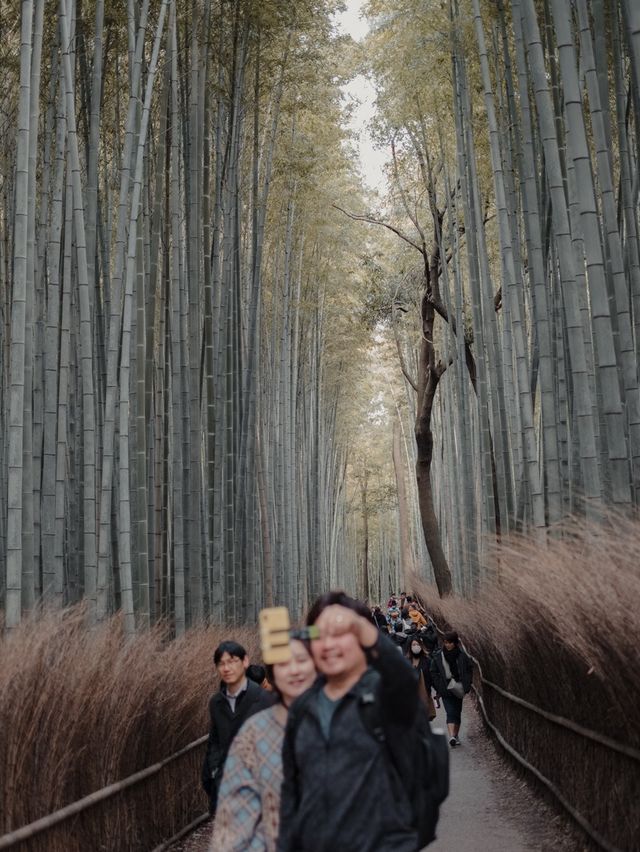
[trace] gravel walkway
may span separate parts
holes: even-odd
[[[582,852],[583,846],[566,825],[545,803],[533,795],[528,787],[503,760],[485,734],[481,721],[471,701],[466,699],[464,705],[461,733],[462,746],[451,750],[451,792],[441,809],[437,840],[428,847],[428,852]],[[184,841],[172,848],[172,852],[208,852],[212,824],[206,824]],[[432,726],[446,728],[442,708]]]
[[[488,739],[479,716],[471,700],[465,698],[460,736],[462,745],[451,750],[451,779],[450,794],[441,809],[436,841],[428,847],[429,852],[577,852],[583,848],[567,828],[565,823],[544,802],[533,795],[530,789],[505,762]],[[446,728],[444,713],[441,708],[432,727]]]

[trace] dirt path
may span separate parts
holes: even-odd
[[[500,757],[486,735],[479,716],[469,699],[465,699],[460,737],[462,745],[451,750],[451,772],[450,795],[441,808],[436,841],[428,847],[429,852],[535,852],[577,852],[582,848],[570,835],[564,824],[546,804],[535,797],[527,786]],[[446,728],[444,712],[440,709],[432,727]]]
[[[462,745],[451,750],[451,792],[441,809],[437,841],[428,847],[428,852],[580,852],[582,846],[567,830],[564,824],[545,803],[537,799],[528,788],[498,755],[492,743],[488,741],[479,717],[471,702],[465,699],[461,735]],[[180,844],[173,847],[171,852],[209,852],[210,824],[201,828]],[[446,728],[444,714],[441,709],[433,727]]]
[[[212,823],[209,822],[197,829],[187,838],[179,843],[175,844],[171,847],[171,852],[209,852],[210,847],[209,845],[212,832]]]

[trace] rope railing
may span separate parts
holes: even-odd
[[[512,702],[520,705],[553,723],[569,730],[634,760],[640,762],[640,750],[621,743],[611,738],[584,727],[566,718],[545,710],[512,693],[484,677],[481,665],[478,659],[470,653],[468,649],[461,643],[467,653],[473,661],[478,671],[481,683],[487,686]],[[441,635],[445,632],[431,619],[439,634]]]
[[[180,830],[174,835],[154,848],[151,852],[166,852],[176,843],[191,834],[197,828],[211,818],[208,810]]]
[[[609,843],[563,795],[560,789],[514,748],[509,744],[496,726],[489,718],[483,699],[474,685],[473,690],[477,699],[485,722],[493,732],[501,746],[519,763],[537,778],[555,797],[563,807],[591,839],[606,852],[622,852],[619,848]]]
[[[88,795],[50,814],[0,837],[0,852],[32,838],[109,799],[159,773],[169,764],[205,743],[208,737],[204,735],[163,760]],[[570,803],[555,784],[544,775],[509,743],[494,723],[490,719],[480,691],[473,686],[484,720],[502,747],[519,763],[538,779],[554,796],[562,806],[594,842],[607,852],[621,852],[618,848],[609,843]],[[640,762],[640,750],[620,743],[563,717],[545,710],[512,693],[484,677],[479,660],[469,653],[475,663],[481,683],[510,701],[536,714],[550,722],[569,730],[604,747]],[[203,814],[173,838],[157,847],[154,852],[167,849],[169,844],[197,826],[207,818],[209,814]],[[439,633],[444,631],[431,619]]]
[[[620,743],[613,739],[586,728],[564,717],[549,712],[513,694],[484,677],[479,668],[481,682],[511,701],[522,706],[555,724],[561,726],[595,742],[609,749],[624,755],[640,763],[640,750]]]
[[[502,747],[521,765],[533,775],[547,788],[566,811],[590,838],[606,852],[622,852],[619,848],[613,845],[596,830],[588,821],[565,797],[559,788],[510,744],[489,717],[482,695],[475,685],[471,687],[477,699],[485,722],[491,730]],[[551,722],[632,759],[640,762],[640,751],[582,726],[566,718],[545,710],[508,691],[484,677],[480,661],[465,648],[477,668],[480,682],[501,695],[508,700],[533,712]],[[440,635],[444,633],[434,620],[430,619]]]
[[[153,776],[159,773],[169,764],[193,750],[207,741],[209,735],[204,735],[163,760],[88,795],[48,815],[0,837],[0,850],[5,850],[34,837],[58,825],[92,807],[111,798]]]

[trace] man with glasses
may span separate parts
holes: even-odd
[[[218,792],[225,760],[231,743],[242,724],[248,717],[270,706],[273,702],[273,696],[253,681],[247,678],[247,670],[250,662],[245,648],[235,641],[227,640],[220,644],[214,654],[214,664],[221,681],[220,690],[211,697],[209,704],[210,726],[209,737],[202,772],[202,784],[209,798],[209,811],[212,816],[215,812]]]

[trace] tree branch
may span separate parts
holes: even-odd
[[[465,354],[465,359],[469,376],[475,393],[477,394],[477,377],[475,360],[471,351],[470,343],[465,334],[463,335]],[[458,332],[455,318],[450,317],[446,307],[439,301],[431,297],[429,300],[437,314],[451,326],[453,333],[457,336]]]
[[[418,386],[416,382],[407,370],[405,361],[401,346],[400,340],[394,319],[396,318],[392,317],[392,324],[401,371],[407,381],[417,394],[418,390]]]
[[[419,252],[423,256],[423,249],[397,228],[383,221],[374,218],[374,217],[352,213],[340,207],[339,205],[333,204],[332,207],[338,210],[353,220],[366,222],[384,227],[391,231]]]
[[[409,208],[408,200],[404,189],[401,182],[398,165],[395,145],[395,141],[392,137],[391,142],[391,146],[394,175],[396,182],[407,217],[411,220],[419,235],[423,245],[426,245],[424,233],[420,226],[416,215],[412,214]]]

